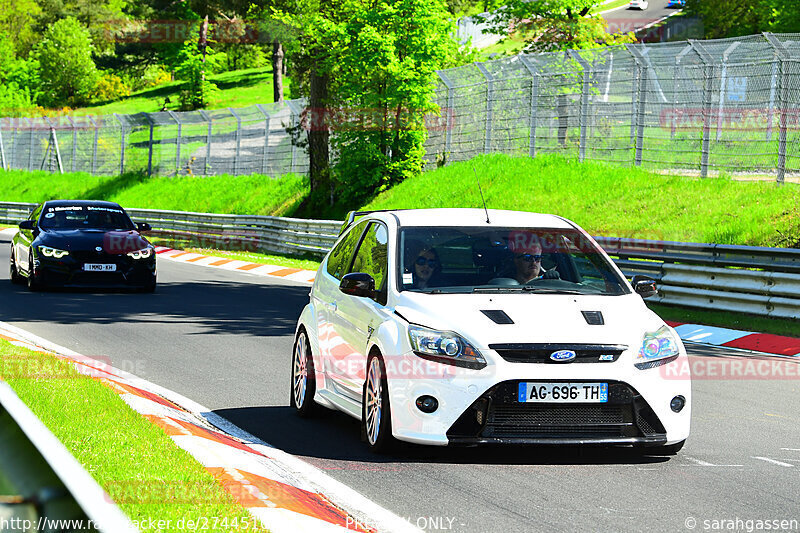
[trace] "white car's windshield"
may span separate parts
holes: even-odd
[[[445,227],[406,227],[400,231],[399,270],[400,290],[407,290],[436,293],[441,292],[516,292],[620,295],[629,292],[624,282],[591,239],[573,229],[526,228]]]

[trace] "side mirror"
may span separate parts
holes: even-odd
[[[631,282],[635,292],[643,298],[651,297],[657,294],[656,281],[649,277],[641,275],[634,275]]]
[[[347,274],[343,277],[340,283],[340,291],[346,294],[354,296],[372,298],[376,295],[374,279],[370,275],[365,273],[356,272]]]
[[[19,228],[22,230],[27,230],[31,231],[35,229],[35,225],[33,221],[31,220],[26,220],[19,223]]]
[[[137,223],[136,226],[138,232],[148,232],[152,230],[152,228],[150,224],[146,223]]]

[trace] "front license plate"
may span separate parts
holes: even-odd
[[[83,270],[89,272],[107,272],[116,271],[116,264],[84,264]]]
[[[518,401],[525,403],[535,402],[558,403],[606,403],[608,399],[608,383],[555,383],[533,382],[520,382],[519,386]]]

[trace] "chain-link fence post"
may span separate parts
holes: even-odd
[[[579,153],[579,161],[583,162],[585,159],[587,144],[587,131],[588,125],[589,103],[590,79],[592,73],[590,66],[578,52],[574,50],[570,50],[569,52],[573,59],[579,63],[583,71],[582,78],[582,84],[581,99],[579,119],[580,134]]]
[[[58,142],[56,129],[48,117],[44,117],[50,128],[50,136],[54,154],[55,154],[57,164],[60,174],[64,174],[62,159]]]
[[[772,33],[764,33],[764,36],[773,48],[778,59],[779,67],[779,75],[777,81],[776,91],[778,95],[779,117],[779,136],[777,170],[777,181],[780,185],[784,183],[786,160],[787,128],[787,106],[789,102],[788,91],[788,60],[789,54],[781,42]]]
[[[450,119],[452,113],[454,113],[455,100],[455,92],[453,84],[443,72],[437,71],[438,76],[447,88],[447,108],[444,113],[445,123],[445,144],[443,158],[444,156],[445,162],[449,157],[452,147],[452,126]]]
[[[690,39],[689,44],[696,53],[703,64],[703,122],[700,173],[702,178],[708,177],[708,169],[710,153],[710,133],[712,109],[713,105],[713,59],[703,48],[701,44],[694,40]]]
[[[476,62],[475,64],[485,77],[487,83],[486,114],[484,153],[488,153],[491,151],[493,112],[494,90],[494,79],[483,63]]]
[[[175,168],[176,172],[176,176],[180,174],[181,148],[182,138],[182,122],[181,122],[178,114],[171,110],[167,110],[171,118],[175,121],[177,125],[176,146],[176,164]]]
[[[237,127],[235,135],[235,145],[234,168],[234,176],[237,176],[239,172],[239,161],[241,153],[241,117],[233,110],[235,109],[229,107],[228,110],[233,116],[237,122]]]
[[[635,137],[635,148],[634,165],[641,166],[642,160],[644,136],[645,116],[645,109],[647,100],[648,68],[639,50],[633,45],[625,44],[626,48],[632,56],[637,66],[638,76],[636,103],[636,112],[634,121],[636,130]]]
[[[212,135],[212,130],[213,122],[210,116],[203,110],[198,110],[201,115],[208,123],[206,142],[206,155],[204,165],[204,170],[203,175],[208,177],[211,166],[211,157]]]
[[[267,170],[268,152],[270,133],[270,115],[264,108],[261,104],[256,104],[256,106],[261,112],[265,118],[265,126],[264,147],[262,157],[261,173],[267,175]]]
[[[9,164],[9,168],[13,168],[16,161],[16,155],[18,148],[18,125],[19,121],[14,121],[14,126],[12,130],[12,145]]]
[[[99,137],[99,127],[93,116],[89,115],[88,117],[94,129],[93,148],[92,155],[91,172],[93,176],[96,172],[97,158],[98,147]]]
[[[2,131],[2,127],[0,127],[0,168],[4,170],[8,170],[8,167],[6,159],[5,150],[3,139]],[[1,122],[4,119],[0,119]]]
[[[149,129],[148,156],[147,173],[148,177],[152,176],[153,150],[154,152],[154,127],[155,123],[149,113],[144,113],[144,114],[148,121],[150,126]]]
[[[533,159],[536,155],[536,134],[537,122],[540,75],[536,67],[532,64],[527,56],[520,56],[521,61],[528,71],[531,77],[531,86],[529,116],[529,156]]]

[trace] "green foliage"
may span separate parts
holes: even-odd
[[[41,8],[36,0],[4,0],[0,12],[0,34],[5,32],[12,41],[12,49],[18,57],[26,57],[38,37],[35,25],[37,19],[41,12]],[[3,55],[3,61],[8,56]]]
[[[103,102],[120,99],[129,96],[131,92],[130,88],[124,82],[121,77],[109,72],[103,72],[92,92],[92,100],[96,102]]]
[[[93,47],[88,31],[75,19],[70,17],[58,21],[48,27],[44,34],[43,39],[35,49],[35,56],[40,65],[40,73],[42,84],[42,102],[48,105],[79,104],[87,101],[97,82],[99,75],[92,58]]]
[[[207,45],[205,57],[194,42],[187,41],[178,55],[178,66],[176,70],[178,78],[185,81],[179,97],[182,110],[193,110],[207,107],[212,98],[216,95],[218,90],[216,85],[207,79],[206,74],[218,68],[225,57],[224,53],[216,53]]]
[[[339,157],[334,168],[335,187],[348,198],[365,198],[376,190],[399,182],[421,171],[424,152],[423,144],[426,138],[425,115],[438,111],[432,100],[434,71],[458,52],[457,44],[449,37],[454,29],[443,4],[437,0],[386,0],[372,3],[357,3],[345,22],[339,26],[338,35],[341,51],[337,59],[335,97],[352,118],[335,129],[332,144]]]
[[[689,14],[698,16],[702,19],[706,38],[723,38],[755,34],[767,31],[771,32],[782,33],[800,32],[800,3],[796,0],[687,0],[686,10]]]
[[[528,45],[525,51],[542,52],[571,49],[586,49],[609,45],[636,42],[632,34],[611,34],[606,31],[607,25],[602,17],[591,14],[593,6],[602,3],[598,0],[540,0],[532,2],[527,0],[509,0],[494,13],[492,18],[486,19],[491,25],[491,32],[504,36],[508,35],[510,30],[523,36]]]

